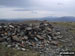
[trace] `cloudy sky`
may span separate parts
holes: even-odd
[[[0,0],[0,16],[1,20],[3,18],[9,18],[7,19],[14,18],[39,18],[51,16],[55,16],[59,17],[64,16],[75,16],[75,0]]]

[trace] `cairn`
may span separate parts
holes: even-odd
[[[45,21],[41,21],[40,23],[36,25],[34,24],[13,24],[15,23],[8,24],[0,23],[0,43],[4,43],[7,47],[17,48],[16,49],[25,51],[27,47],[33,48],[39,50],[40,50],[44,49],[47,45],[51,45],[58,46],[59,45],[59,41],[58,43],[57,39],[61,39],[62,38],[61,33],[62,32],[54,30],[54,28],[49,22]]]

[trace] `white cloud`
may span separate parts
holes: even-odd
[[[28,10],[24,11],[26,10],[20,11],[16,11],[14,10],[21,9],[25,9],[23,8],[0,8],[0,18],[4,18],[5,20],[5,18],[10,19],[11,18],[15,19],[16,18],[40,18],[50,16],[75,16],[75,15],[73,15],[69,13],[61,11],[52,11],[40,10],[30,10],[26,11]]]

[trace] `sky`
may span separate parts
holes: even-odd
[[[2,19],[6,19],[4,18],[9,19],[14,18],[12,19],[19,18],[40,18],[52,16],[60,17],[65,16],[74,16],[75,18],[75,0],[0,0],[0,18]]]

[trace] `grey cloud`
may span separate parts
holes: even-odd
[[[2,5],[10,7],[19,7],[30,6],[30,4],[29,0],[0,0],[0,5]]]
[[[0,0],[0,5],[2,5],[2,6],[6,6],[6,7],[19,7],[19,8],[24,8],[24,9],[18,9],[16,11],[24,11],[24,10],[50,10],[50,11],[56,11],[56,10],[59,10],[60,11],[60,10],[63,10],[67,8],[61,8],[59,6],[56,6],[56,4],[53,3],[50,3],[48,6],[45,6],[45,5],[48,5],[44,3],[44,6],[42,5],[43,3],[42,2],[39,4],[40,0],[36,0],[36,1],[35,0]],[[59,3],[57,3],[57,5],[63,5],[64,4],[59,2]],[[38,2],[35,2],[38,1]],[[42,0],[43,1],[43,0]],[[69,5],[68,6],[69,6]],[[63,6],[64,7],[64,6]]]
[[[28,9],[15,9],[12,11],[31,11]]]
[[[57,11],[57,12],[66,12],[71,14],[75,14],[74,10],[75,11],[75,6],[74,5],[75,5],[75,1],[74,0],[69,0],[69,1],[67,0],[66,1],[64,0],[64,1],[61,0],[58,1],[57,0],[0,0],[0,8],[4,7],[4,8],[23,8],[23,9],[15,9],[13,11],[17,11],[18,12],[18,11],[31,11],[31,13],[33,13],[33,14],[37,14],[37,12],[35,12],[35,10],[41,10],[42,11],[42,10],[46,10],[46,11]],[[48,3],[47,2],[46,3],[42,1],[49,1]],[[69,1],[71,1],[70,3]],[[37,2],[38,1],[38,2]],[[41,1],[41,2],[40,1]],[[52,2],[51,1],[52,1]],[[65,1],[65,2],[64,1]]]
[[[32,12],[33,14],[37,14],[39,12],[33,11]]]
[[[31,11],[31,13],[36,14],[39,12],[29,9],[15,9],[12,11]]]
[[[64,3],[57,3],[57,5],[64,5]]]

